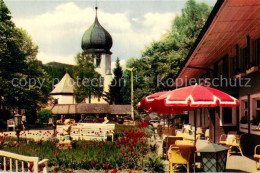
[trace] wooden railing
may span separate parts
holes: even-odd
[[[38,157],[34,157],[26,156],[9,152],[0,150],[0,162],[2,162],[2,166],[3,166],[1,171],[6,172],[29,172],[33,171],[34,173],[38,173],[39,169],[39,168],[42,164],[46,165],[42,168],[42,172],[44,173],[47,173],[47,165],[48,159],[45,159],[41,161],[40,162]],[[31,165],[31,171],[28,170],[28,166],[29,168]],[[27,168],[25,168],[25,164],[27,164]]]
[[[112,142],[114,137],[115,124],[110,124],[92,123],[79,123],[77,124],[72,125],[70,135],[73,140],[107,140],[107,139],[109,135],[112,139]],[[57,138],[60,139],[61,139],[62,135],[61,136],[63,129],[64,125],[57,125]]]

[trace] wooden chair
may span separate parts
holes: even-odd
[[[188,173],[189,173],[189,160],[185,159],[181,154],[180,149],[179,147],[171,147],[168,152],[169,164],[169,172],[172,173],[173,173],[173,167],[172,167],[174,163],[174,167],[176,164],[180,164],[182,165],[186,168]]]
[[[253,159],[254,157],[256,164],[256,169],[258,169],[258,165],[260,160],[260,153],[256,151],[258,150],[257,149],[258,147],[259,149],[260,145],[256,145],[254,151]]]
[[[28,164],[33,163],[33,169],[32,169],[34,173],[38,173],[39,169],[39,167],[42,165],[40,164],[45,164],[45,167],[43,167],[42,172],[43,173],[47,173],[48,171],[47,172],[48,159],[45,159],[41,161],[40,162],[38,157],[34,157],[26,156],[9,152],[0,150],[0,156],[3,160],[2,164],[3,166],[1,171],[6,172],[25,172],[25,164]],[[8,165],[9,170],[7,170],[7,163]]]
[[[14,129],[12,130],[15,131],[15,124],[13,119],[9,119],[8,121],[7,119],[7,130],[8,132],[10,127]]]
[[[228,155],[228,156],[232,154],[233,153],[237,153],[241,154],[242,157],[243,155],[242,150],[240,144],[240,136],[238,135],[229,135],[227,136],[226,145],[229,146]],[[232,151],[233,148],[237,148],[239,150],[237,151]]]

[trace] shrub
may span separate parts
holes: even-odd
[[[51,117],[52,113],[50,110],[46,109],[43,109],[37,113],[37,118],[39,119],[39,123],[48,123],[49,118]]]
[[[146,155],[144,162],[146,167],[147,168],[149,172],[164,172],[164,166],[162,160],[161,161],[160,157],[153,153],[154,154],[150,154]]]

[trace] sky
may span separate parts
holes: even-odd
[[[37,58],[44,63],[53,62],[52,61],[70,64],[75,64],[74,57],[81,49],[81,40],[84,33],[94,22],[96,0],[75,0],[71,1],[67,0],[4,0],[11,13],[16,26],[24,28],[32,37],[33,42],[39,46],[39,51]],[[134,57],[139,58],[142,51],[154,41],[156,41],[171,28],[171,24],[176,15],[180,14],[182,8],[184,7],[186,0],[97,0],[98,12],[98,18],[101,25],[111,34],[113,41],[113,45],[111,49],[112,55],[112,66],[114,66],[114,62],[118,56],[123,67],[128,58]],[[197,1],[206,3],[211,6],[214,6],[216,0],[197,0]]]

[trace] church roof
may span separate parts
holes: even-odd
[[[94,53],[104,53],[111,54],[110,50],[112,46],[113,43],[111,35],[101,26],[99,22],[96,14],[95,20],[88,30],[86,30],[82,38],[82,42],[81,46],[82,48],[85,52]],[[97,11],[97,6],[96,9]]]
[[[51,95],[66,94],[73,94],[74,92],[74,87],[73,83],[74,81],[68,73],[66,73],[58,84],[56,84],[54,89],[51,91]]]

